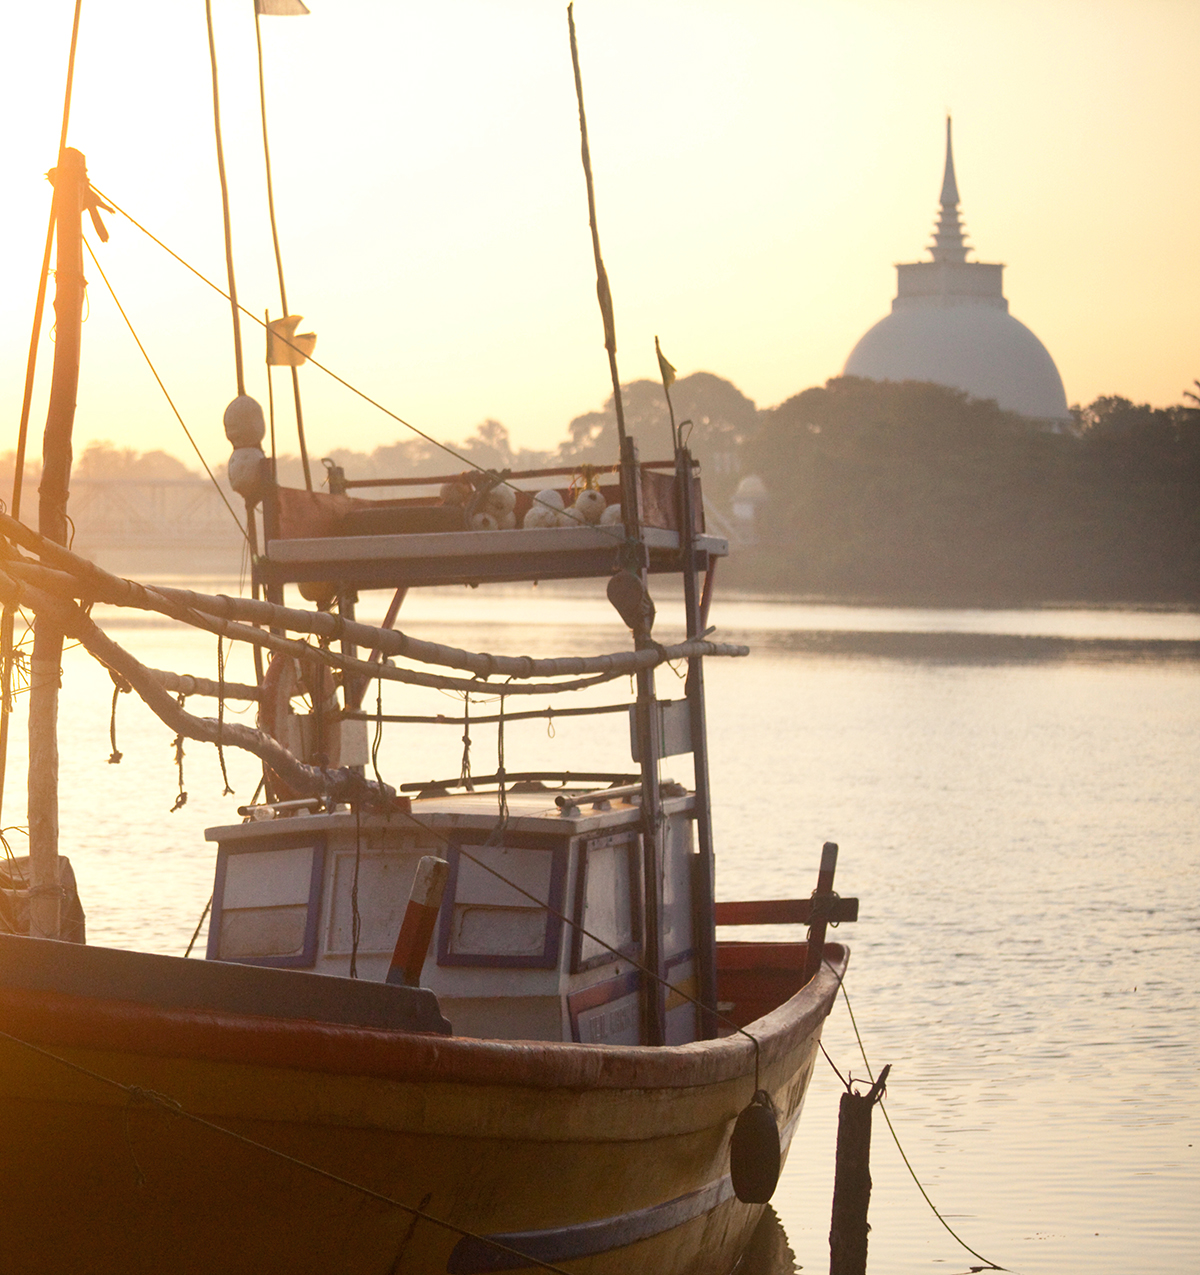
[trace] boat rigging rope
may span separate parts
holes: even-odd
[[[132,689],[128,681],[110,672],[114,687],[110,718],[110,739],[112,751],[108,759],[108,764],[119,764],[124,756],[117,746],[116,726],[118,698],[121,693],[129,693]]]
[[[191,938],[184,953],[184,959],[188,958],[199,936],[200,932],[205,920],[208,916],[213,902],[213,896],[211,893],[205,905]]]
[[[760,1062],[761,1044],[752,1033],[659,974],[586,928],[582,923],[555,908],[468,851],[462,843],[453,841],[444,832],[416,816],[410,810],[395,812],[448,848],[454,847],[459,855],[491,875],[508,887],[528,899],[547,914],[585,937],[661,986],[665,991],[677,995],[707,1015],[748,1039],[754,1048],[755,1068],[755,1093],[761,1088]],[[489,847],[496,845],[508,821],[507,803],[505,799],[500,815],[485,843]],[[501,769],[503,765],[503,743],[498,746]]]
[[[239,396],[245,395],[245,386],[239,312],[241,308],[238,304],[233,259],[229,199],[221,133],[217,63],[212,14],[211,0],[205,0],[206,23],[210,58],[215,145],[222,201],[223,221],[228,287],[227,297],[231,307],[237,390]]]
[[[184,786],[184,735],[181,730],[173,742],[178,778],[178,793],[174,803],[170,809],[171,814],[186,806],[188,794]],[[176,699],[182,716],[185,705],[186,696],[181,691]],[[217,733],[218,740],[221,734],[220,728]]]
[[[206,473],[246,543],[250,543],[247,531],[222,489],[166,387],[124,308],[121,304],[89,241],[84,237],[83,242],[111,297],[179,424]],[[13,516],[18,518],[18,513],[14,510]]]
[[[282,257],[277,227],[268,134],[264,65],[259,5],[255,4],[255,27],[265,175],[268,210],[278,277],[281,302],[284,320],[289,316]],[[298,439],[306,489],[311,492],[313,487],[305,436],[300,392],[298,367],[293,364],[290,368],[292,380]],[[274,457],[274,418],[272,401],[272,457]],[[267,370],[268,386],[271,382],[271,369],[269,364]]]
[[[263,615],[271,615],[281,627],[300,627],[282,620],[288,609],[246,599],[209,598],[182,590],[155,589],[107,577],[121,588],[118,594],[80,582],[71,575],[12,556],[3,563],[6,574],[21,581],[35,610],[57,600],[59,605],[74,606],[74,599],[82,592],[89,606],[98,600],[128,606],[137,604],[195,627],[337,670],[362,674],[367,677],[460,692],[477,692],[485,687],[487,676],[506,672],[509,677],[560,676],[581,671],[589,675],[563,682],[506,683],[505,694],[540,695],[579,690],[611,681],[639,668],[649,668],[672,659],[701,655],[738,656],[748,655],[748,647],[689,640],[669,647],[655,646],[596,657],[565,657],[560,660],[536,660],[530,657],[508,657],[463,652],[389,631],[403,649],[394,653],[477,671],[473,679],[454,678],[336,654],[322,645],[276,635],[252,626]],[[344,622],[326,613],[295,612],[311,629],[319,626],[318,619],[331,621],[347,638],[360,631],[381,635],[382,631]],[[251,624],[237,623],[222,617],[231,613],[250,619]],[[0,513],[0,532],[15,524]],[[22,527],[15,539],[28,540],[29,529]],[[204,610],[188,604],[192,598],[203,601]],[[93,569],[96,580],[108,574]]]
[[[215,624],[237,621],[306,633],[326,642],[345,641],[392,656],[473,673],[475,680],[434,679],[416,682],[459,691],[479,691],[481,681],[497,675],[520,679],[601,674],[603,681],[682,658],[703,655],[739,658],[750,654],[746,645],[717,643],[700,638],[589,657],[540,658],[472,652],[413,637],[400,630],[370,626],[329,613],[284,607],[260,600],[207,594],[163,586],[150,587],[108,573],[0,512],[0,532],[53,566],[48,568],[10,555],[7,567],[32,584],[59,597],[155,611],[215,632]],[[380,661],[350,659],[292,639],[281,639],[296,654],[392,680],[408,681],[420,676],[409,670],[380,667]],[[272,644],[261,631],[238,624],[230,626],[230,634],[266,647]],[[590,683],[561,684],[543,688],[549,691],[571,689]],[[532,693],[527,686],[512,685],[505,693]]]
[[[941,1225],[962,1248],[985,1264],[982,1269],[1005,1271],[1011,1270],[993,1262],[969,1246],[951,1227],[931,1199],[916,1173],[903,1147],[881,1096],[878,1101],[893,1140],[904,1164],[923,1198]],[[845,986],[844,975],[840,975],[826,958],[824,963],[838,980],[839,988],[847,1009],[856,1039],[869,1079],[875,1085],[875,1077],[865,1051],[865,1046]],[[822,1044],[822,1052],[848,1091],[851,1083],[843,1077]]]
[[[217,644],[217,660],[219,691],[218,696],[218,736],[216,746],[223,786],[222,796],[234,795],[234,791],[230,784],[226,766],[221,735],[224,723],[225,693],[225,670],[224,639],[218,635]]]
[[[466,468],[482,475],[490,475],[492,471],[453,446],[430,435],[351,383],[279,333],[275,338],[301,353],[306,353],[307,363],[322,372],[358,398],[396,422],[435,448],[453,457]],[[107,195],[93,185],[91,189],[116,213],[124,217],[137,229],[206,285],[237,307],[238,311],[268,332],[268,324],[249,310],[241,306],[222,288],[174,251]],[[620,525],[587,524],[596,532],[609,536],[616,542],[623,543],[626,538],[624,528]],[[519,490],[506,477],[500,482],[515,491]]]
[[[505,1254],[520,1259],[519,1266],[532,1266],[561,1275],[569,1274],[561,1267],[524,1253],[489,1236],[481,1235],[358,1183],[187,1110],[176,1100],[157,1091],[118,1081],[1,1029],[0,1038],[111,1088],[117,1089],[126,1095],[130,1104],[147,1103],[183,1120],[226,1137],[357,1193],[460,1236],[484,1243]]]
[[[471,766],[470,757],[471,739],[470,728],[471,724],[470,711],[471,698],[469,692],[463,694],[464,708],[464,715],[461,721],[463,728],[463,734],[461,740],[463,747],[461,760],[459,781],[461,785],[469,790],[471,789]],[[382,683],[378,684],[381,693]]]

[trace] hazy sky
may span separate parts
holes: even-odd
[[[858,337],[890,308],[896,262],[921,259],[930,236],[941,179],[944,115],[952,110],[964,219],[979,260],[1005,262],[1010,309],[1047,344],[1073,403],[1111,392],[1166,405],[1200,374],[1200,62],[1200,6],[1190,0],[785,0],[577,0],[576,9],[604,252],[613,287],[623,380],[652,374],[655,333],[682,374],[703,369],[728,378],[764,407],[837,374]],[[571,416],[600,405],[609,391],[587,225],[565,11],[559,0],[310,0],[311,17],[262,19],[277,205],[290,304],[319,335],[318,359],[434,436],[459,439],[492,416],[530,447],[558,442]],[[214,280],[224,273],[203,0],[84,0],[70,141],[86,154],[93,183]],[[0,354],[5,410],[15,432],[56,146],[72,0],[46,0],[8,10],[0,56],[4,196],[0,203]],[[228,455],[219,417],[235,388],[227,306],[118,216],[99,258],[192,430],[217,465]],[[279,313],[262,178],[252,0],[214,0],[240,300],[252,311]],[[186,443],[92,267],[76,437],[186,454]],[[302,372],[311,451],[391,442],[401,428],[310,368]],[[250,392],[267,401],[261,336],[244,329]],[[39,451],[51,346],[44,342],[31,452]],[[280,414],[282,447],[292,450],[290,417]]]

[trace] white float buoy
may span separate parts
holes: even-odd
[[[557,517],[556,511],[534,503],[524,515],[522,526],[527,529],[545,528],[556,525]]]
[[[498,529],[498,523],[496,517],[485,509],[474,514],[471,519],[471,529],[479,531],[493,531]]]
[[[247,501],[253,504],[260,500],[266,487],[268,469],[265,455],[258,446],[236,448],[231,454],[228,464],[228,474],[231,487]]]
[[[563,510],[564,502],[560,493],[555,489],[545,489],[535,494],[534,501],[535,506],[547,507],[557,511]]]
[[[231,401],[225,410],[223,420],[226,436],[235,449],[258,448],[265,436],[266,428],[262,407],[255,399],[247,395],[240,395]]]
[[[483,507],[496,514],[506,513],[515,509],[516,499],[516,491],[506,484],[499,484],[491,489],[484,498]]]
[[[611,525],[623,523],[622,508],[620,504],[611,504],[606,507],[603,512],[600,519],[600,525]]]
[[[587,489],[580,492],[572,508],[582,521],[589,524],[598,524],[606,507],[605,497],[598,490]]]

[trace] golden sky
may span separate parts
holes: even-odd
[[[891,306],[895,262],[921,259],[937,212],[946,112],[953,112],[961,209],[979,260],[1005,262],[1010,311],[1038,334],[1057,362],[1071,403],[1114,392],[1159,404],[1173,403],[1200,373],[1200,145],[1200,5],[1184,0],[576,0],[602,241],[614,292],[622,379],[652,375],[654,334],[681,372],[714,371],[766,407],[838,373],[854,342]],[[557,0],[309,0],[310,17],[262,19],[277,207],[290,306],[319,334],[318,359],[437,438],[462,438],[490,416],[527,446],[555,444],[572,416],[600,405],[609,392],[589,241],[564,5]],[[69,142],[85,152],[93,183],[212,279],[224,274],[203,0],[84,0]],[[59,124],[72,2],[47,0],[7,13],[0,60],[4,197],[0,204],[0,355],[5,411],[15,434]],[[194,434],[215,466],[228,456],[220,415],[235,388],[227,306],[118,216],[108,245],[92,245]],[[252,0],[213,0],[239,289],[247,309],[280,313],[264,195]],[[187,454],[187,444],[92,268],[76,437]],[[302,374],[311,452],[392,442],[402,429],[308,367]],[[245,325],[249,391],[266,402],[261,335]],[[33,425],[39,441],[52,346],[43,344]]]

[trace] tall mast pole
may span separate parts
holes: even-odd
[[[289,312],[275,210],[268,132],[264,65],[260,19],[263,9],[256,3],[255,12],[255,23],[265,175],[269,216],[277,270],[283,318],[288,318]],[[298,368],[293,362],[290,366],[299,447],[306,489],[313,491],[312,478],[305,436]],[[308,12],[302,4],[293,12]],[[268,365],[267,372],[269,382],[272,372]],[[276,454],[272,447],[272,458]]]
[[[616,354],[617,348],[611,291],[601,252],[580,67],[572,5],[568,5],[568,24],[581,136],[581,155],[586,181],[590,225],[597,280],[597,296],[602,317],[612,385],[620,451],[620,473],[624,538],[620,553],[620,568],[609,584],[609,596],[632,629],[637,650],[655,645],[650,633],[654,612],[648,589],[648,557],[641,530],[641,482],[636,443],[626,432]],[[660,848],[662,808],[658,769],[660,745],[659,719],[652,668],[637,672],[635,718],[641,773],[641,811],[644,875],[644,963],[656,977],[643,997],[644,1040],[649,1044],[665,1044],[665,966],[662,948],[662,862]]]
[[[88,188],[85,159],[79,151],[64,146],[53,174],[56,239],[55,349],[49,405],[43,443],[43,464],[39,495],[39,531],[47,539],[64,546],[67,541],[67,504],[72,457],[72,433],[79,375],[80,337],[85,282],[83,274],[81,219]],[[57,718],[63,644],[63,631],[40,617],[35,622],[30,676],[28,811],[31,880],[30,897],[30,935],[58,939],[60,891],[58,876],[58,771]]]
[[[48,224],[28,354],[25,385],[14,466],[10,514],[15,518],[20,519],[27,437],[50,259],[54,240],[54,199]],[[14,607],[5,606],[0,620],[0,810],[2,810],[6,784],[14,654]],[[60,158],[66,146],[73,89],[73,77],[81,13],[82,0],[75,1],[58,150]]]

